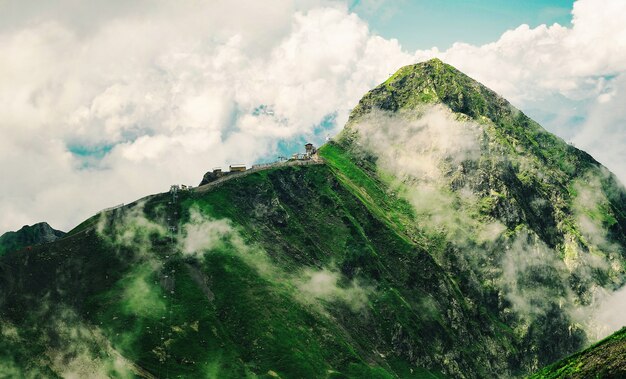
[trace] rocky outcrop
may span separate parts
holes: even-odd
[[[67,233],[53,229],[50,225],[45,222],[41,222],[30,226],[26,225],[19,230],[14,232],[8,232],[0,236],[0,255],[8,252],[17,250],[31,246],[52,242],[62,237]]]

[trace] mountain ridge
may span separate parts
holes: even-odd
[[[151,377],[315,377],[326,378],[517,377],[526,375],[587,345],[587,326],[574,315],[593,306],[592,290],[599,288],[610,291],[624,284],[625,189],[593,159],[546,132],[496,94],[438,60],[404,67],[360,101],[341,135],[318,150],[324,164],[270,168],[227,180],[206,191],[168,191],[94,216],[73,229],[64,240],[0,256],[0,375]]]

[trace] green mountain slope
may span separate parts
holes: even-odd
[[[0,376],[51,377],[199,377],[366,378],[520,377],[586,346],[588,326],[577,314],[593,306],[593,289],[614,290],[624,283],[626,192],[610,173],[587,155],[551,135],[491,91],[438,60],[405,67],[362,99],[341,135],[318,150],[324,163],[274,167],[192,190],[163,193],[92,217],[59,241],[2,256],[0,266]]]
[[[13,232],[7,232],[0,236],[0,256],[7,252],[16,250],[31,246],[54,241],[64,236],[64,232],[51,228],[45,221],[31,226],[24,225],[20,230]]]
[[[626,328],[622,328],[621,330],[603,340],[584,350],[552,365],[529,377],[529,378],[546,379],[551,378],[622,378],[626,376]]]
[[[496,94],[452,67],[436,59],[428,62],[403,68],[364,97],[352,113],[347,127],[338,140],[342,149],[351,153],[363,168],[375,173],[411,204],[418,215],[416,234],[427,247],[438,236],[444,236],[448,244],[427,248],[439,264],[458,281],[461,291],[478,304],[485,304],[503,322],[512,328],[521,344],[517,346],[521,366],[526,370],[534,370],[559,358],[566,352],[584,345],[588,320],[581,319],[579,311],[593,308],[593,291],[599,287],[612,290],[624,284],[626,192],[616,178],[590,156],[552,135]]]
[[[467,352],[447,352],[457,341],[459,332],[476,336],[472,327],[488,328],[479,324],[452,323],[444,313],[453,312],[462,315],[467,311],[460,294],[429,257],[377,219],[333,175],[328,166],[270,170],[231,181],[206,194],[182,193],[174,210],[168,193],[151,198],[144,206],[121,210],[107,218],[101,234],[92,229],[77,231],[61,243],[48,245],[29,252],[29,266],[21,264],[27,257],[16,254],[5,256],[12,295],[3,304],[3,319],[18,320],[28,308],[39,315],[12,328],[19,329],[19,343],[33,340],[33,351],[46,352],[48,342],[46,337],[84,318],[87,325],[95,325],[117,351],[106,354],[95,350],[90,359],[101,356],[107,373],[115,373],[113,359],[118,352],[159,378],[169,374],[223,377],[276,374],[287,377],[373,377],[438,376],[436,366],[429,371],[387,354],[396,351],[457,360],[467,372],[482,370],[470,355],[479,352],[479,346],[468,343]],[[188,235],[196,236],[199,241],[171,242],[161,225],[151,221],[174,216],[177,211]],[[72,341],[74,346],[89,345],[95,331],[85,325],[85,340]],[[40,338],[42,326],[36,319],[45,315],[56,320]],[[184,245],[203,246],[210,252],[202,256]],[[65,267],[66,275],[57,275],[44,267],[44,261],[48,267]],[[56,353],[63,357],[78,355],[61,345]],[[417,343],[418,337],[438,342],[439,347]],[[51,304],[40,310],[42,297]],[[28,367],[25,362],[16,362],[15,366]]]

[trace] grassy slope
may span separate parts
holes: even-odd
[[[438,315],[416,314],[415,310],[422,299],[431,298],[434,284],[421,281],[413,282],[414,289],[406,292],[406,282],[399,282],[400,277],[405,280],[420,276],[415,270],[423,271],[432,266],[431,280],[446,281],[426,253],[417,251],[407,240],[388,227],[370,210],[374,203],[370,202],[365,206],[335,179],[326,166],[313,167],[278,169],[252,175],[242,180],[231,181],[228,185],[199,198],[187,200],[217,218],[229,218],[242,226],[249,241],[263,248],[283,270],[292,271],[307,267],[337,266],[348,279],[357,278],[376,288],[376,294],[370,303],[365,315],[355,314],[340,303],[333,304],[328,309],[332,316],[329,325],[317,316],[315,330],[327,330],[345,346],[328,347],[311,337],[305,358],[320,362],[329,370],[348,372],[359,367],[359,359],[377,363],[394,375],[400,372],[410,373],[406,358],[391,343],[394,323],[400,323],[414,333],[426,333],[449,344],[453,342]],[[323,356],[308,357],[318,351],[332,352],[330,356],[341,361],[336,363]],[[395,361],[381,359],[372,350],[399,356]],[[249,217],[266,205],[274,211],[255,217]],[[422,354],[429,354],[427,346],[410,346]],[[285,350],[298,345],[298,340],[285,344]],[[263,363],[270,366],[276,357],[270,357]],[[346,356],[342,350],[348,347],[354,352]],[[439,307],[446,308],[450,301],[446,299]],[[297,325],[287,320],[287,325]],[[313,347],[321,343],[319,350]]]
[[[545,368],[529,377],[533,379],[588,378],[622,378],[626,376],[626,328],[622,328],[621,330],[588,348]]]
[[[469,309],[454,282],[448,278],[421,245],[412,241],[404,229],[412,215],[409,205],[389,194],[384,184],[351,162],[347,154],[331,144],[322,150],[329,166],[292,167],[265,171],[231,181],[205,194],[185,194],[179,210],[182,224],[187,221],[192,207],[216,219],[230,219],[248,244],[267,253],[279,273],[297,272],[305,268],[337,268],[346,282],[357,280],[372,289],[366,309],[355,311],[339,300],[321,301],[322,309],[296,300],[300,293],[280,277],[262,276],[231,247],[225,246],[199,260],[174,253],[174,258],[164,259],[173,247],[154,235],[148,260],[132,249],[111,246],[88,227],[59,242],[5,256],[2,261],[6,270],[1,277],[8,283],[0,318],[15,323],[30,352],[44,352],[50,341],[37,335],[56,333],[55,328],[43,326],[41,319],[57,315],[67,308],[77,313],[81,322],[98,327],[117,351],[154,376],[171,375],[229,377],[276,374],[285,377],[438,377],[441,370],[471,377],[502,371],[500,351],[484,351],[484,345],[506,344],[509,337],[504,329],[494,332],[489,316]],[[158,219],[168,201],[166,194],[149,199],[144,211],[152,219]],[[19,367],[30,367],[34,363],[23,356],[12,358]],[[141,302],[128,294],[128,289],[137,287],[141,283]],[[172,271],[173,282],[163,283],[161,273]],[[20,323],[24,308],[30,310],[31,318]],[[162,262],[162,268],[153,269],[150,262]],[[163,297],[174,287],[176,295]],[[430,369],[418,367],[425,360]]]
[[[190,207],[198,207],[215,218],[230,218],[248,243],[266,251],[280,272],[296,271],[306,267],[338,267],[347,280],[358,277],[377,290],[364,313],[356,313],[340,301],[324,302],[324,312],[295,300],[295,289],[276,278],[263,277],[228,246],[199,260],[176,254],[174,258],[164,259],[174,246],[154,235],[148,259],[131,248],[112,246],[87,227],[56,243],[10,254],[2,258],[2,308],[0,320],[17,328],[16,340],[26,341],[23,354],[18,350],[2,358],[4,367],[18,366],[31,373],[50,369],[45,353],[50,347],[51,340],[62,340],[58,325],[47,326],[42,320],[53,318],[66,326],[83,323],[99,329],[119,353],[136,363],[139,368],[157,376],[230,377],[277,375],[285,377],[434,377],[440,363],[431,363],[433,373],[415,366],[408,357],[444,354],[457,338],[442,315],[451,308],[463,313],[462,300],[428,255],[419,250],[370,211],[375,202],[364,205],[324,166],[270,170],[232,181],[210,192],[185,198],[180,209],[182,222],[186,221]],[[144,211],[152,219],[158,219],[169,198],[164,195],[151,198]],[[473,363],[469,346],[468,351],[455,358],[468,371],[482,370]],[[255,209],[277,198],[281,206],[268,214],[255,216]],[[140,301],[127,293],[138,285],[141,289]],[[172,283],[163,283],[162,272],[172,272]],[[80,322],[63,316],[69,308]],[[96,355],[107,358],[101,347],[92,349]],[[210,297],[197,278],[209,283]],[[430,303],[430,312],[424,312],[422,302]],[[163,267],[152,269],[154,262],[161,262]],[[122,375],[111,367],[109,375]],[[176,295],[164,297],[174,287]],[[402,336],[394,336],[402,324]]]

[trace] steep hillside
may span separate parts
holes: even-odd
[[[86,220],[61,240],[0,256],[0,376],[53,377],[202,377],[361,378],[514,377],[528,374],[585,346],[590,326],[584,316],[595,306],[594,290],[612,291],[624,283],[626,192],[610,173],[587,155],[546,132],[497,95],[446,64],[436,60],[404,68],[360,100],[342,134],[318,150],[322,164],[272,167],[192,190],[157,194]]]
[[[13,367],[33,367],[33,353],[59,374],[97,372],[120,375],[144,370],[156,376],[240,377],[248,375],[295,377],[436,377],[446,364],[457,373],[489,373],[492,369],[483,348],[491,343],[491,326],[468,311],[460,292],[428,255],[373,214],[369,208],[377,205],[360,201],[336,177],[327,165],[270,170],[229,181],[206,193],[181,193],[175,202],[167,193],[103,216],[98,227],[76,231],[61,243],[46,245],[21,254],[10,254],[3,258],[9,292],[2,305],[5,328],[13,331],[15,348],[21,356],[12,351]],[[181,226],[181,233],[173,241],[167,231],[167,218]],[[25,308],[33,315],[21,323]],[[55,321],[46,325],[37,320],[44,317]],[[96,368],[89,361],[101,359]],[[138,366],[121,360],[120,354]]]
[[[529,379],[560,379],[569,378],[573,379],[596,378],[622,378],[626,377],[626,328],[624,328],[603,340],[584,350],[552,365],[529,377]]]
[[[61,231],[53,229],[45,221],[31,226],[24,225],[20,230],[13,232],[7,232],[0,236],[0,256],[7,252],[16,250],[35,245],[51,242],[63,237],[65,233]]]
[[[436,59],[420,64],[404,67],[382,84],[364,96],[352,113],[347,127],[338,139],[338,147],[364,170],[378,177],[411,205],[416,217],[411,234],[457,282],[462,292],[477,304],[484,305],[515,333],[517,357],[523,370],[535,370],[584,345],[590,321],[587,317],[595,306],[594,295],[600,288],[610,291],[623,285],[626,238],[626,191],[613,175],[590,156],[552,135],[496,94],[452,67]]]

